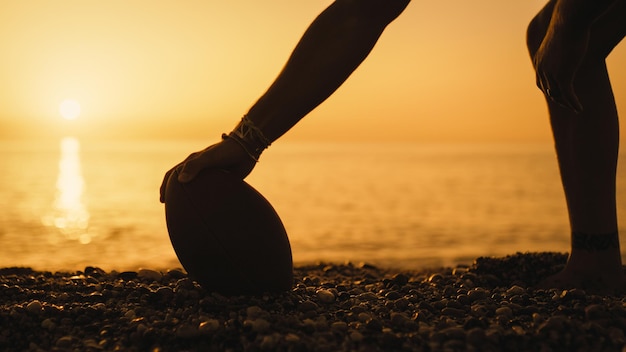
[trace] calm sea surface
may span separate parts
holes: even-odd
[[[569,251],[568,222],[555,159],[551,145],[325,144],[284,142],[273,145],[247,180],[271,202],[281,217],[289,235],[295,263],[322,261],[365,261],[390,267],[411,268],[469,263],[478,256],[503,255],[527,251]],[[28,266],[45,270],[81,270],[88,265],[100,266],[106,270],[179,267],[166,230],[163,205],[158,202],[158,189],[164,172],[191,152],[206,147],[200,141],[172,142],[100,142],[66,138],[48,142],[1,141],[0,149],[0,266]],[[618,185],[620,214],[626,214],[624,171],[620,169]]]

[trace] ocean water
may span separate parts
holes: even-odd
[[[553,150],[550,144],[438,144],[338,143],[334,144],[277,142],[267,151],[247,181],[270,201],[282,219],[290,239],[295,263],[362,261],[390,267],[415,268],[468,264],[480,256],[498,256],[527,251],[569,251],[568,220]],[[0,266],[27,266],[44,270],[81,270],[90,264],[108,270],[129,270],[145,267],[162,269],[180,266],[169,241],[162,206],[158,200],[158,191],[164,172],[192,152],[205,147],[202,141],[92,141],[70,138],[42,142],[22,141],[0,141]],[[625,195],[624,172],[620,169],[617,195]],[[619,207],[621,215],[626,209],[625,197],[621,196]]]

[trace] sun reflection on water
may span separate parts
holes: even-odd
[[[52,212],[43,218],[43,222],[46,226],[54,228],[57,230],[50,239],[51,242],[58,242],[63,239],[77,241],[83,244],[87,244],[91,242],[93,236],[88,232],[90,214],[83,202],[83,196],[85,185],[81,170],[80,157],[80,142],[75,138],[67,137],[62,139],[60,143],[61,155],[59,163],[59,172],[56,185],[56,196]]]

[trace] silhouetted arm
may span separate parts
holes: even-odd
[[[307,114],[325,100],[342,84],[370,53],[386,26],[400,14],[408,4],[410,0],[338,0],[331,5],[315,19],[300,40],[282,71],[264,95],[252,106],[247,115],[264,133],[272,141],[277,139]]]
[[[245,117],[271,142],[279,138],[302,118],[329,97],[351,74],[369,54],[387,25],[397,17],[406,7],[411,0],[336,0],[315,19],[304,34],[292,53],[285,66],[271,86],[250,109]],[[254,167],[255,161],[249,150],[242,148],[243,143],[235,135],[196,153],[192,154],[180,164],[167,172],[161,187],[161,198],[162,202],[167,179],[176,167],[181,171],[178,178],[179,182],[189,182],[204,168],[217,168],[227,170],[244,179]]]

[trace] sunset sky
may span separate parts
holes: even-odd
[[[221,133],[229,131],[273,80],[307,26],[331,1],[235,0],[223,1],[191,0],[183,1],[163,0],[103,1],[61,0],[47,1],[4,1],[0,7],[0,134],[2,138],[58,136],[68,134],[89,137],[116,138],[197,138],[218,139]],[[526,24],[546,1],[540,0],[510,1],[483,0],[473,1],[413,1],[405,12],[391,24],[368,59],[338,92],[284,137],[291,140],[458,141],[550,141],[550,136],[544,99],[534,85],[534,77],[525,46]],[[621,44],[609,60],[618,106],[623,115],[626,109],[626,44]],[[58,107],[67,98],[80,103],[80,116],[75,119],[63,119]]]

